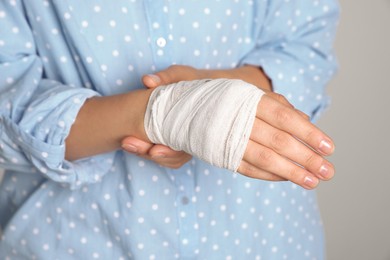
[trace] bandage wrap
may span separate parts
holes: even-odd
[[[264,92],[252,85],[240,80],[217,79],[213,80],[207,80],[185,81],[156,88],[150,96],[146,111],[144,123],[146,134],[153,143],[166,145],[175,150],[186,152],[218,167],[225,168],[233,171],[237,171],[247,146],[255,118],[258,104]]]

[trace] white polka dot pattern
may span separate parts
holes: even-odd
[[[145,160],[119,152],[101,155],[71,163],[64,160],[64,141],[84,100],[96,95],[110,95],[141,88],[140,76],[166,68],[173,64],[189,65],[201,69],[226,69],[248,64],[262,67],[271,80],[275,91],[284,95],[298,108],[316,118],[327,105],[328,99],[323,88],[336,70],[335,59],[332,53],[332,43],[338,16],[338,3],[334,0],[256,0],[162,1],[158,0],[96,1],[2,0],[0,6],[0,167],[7,170],[0,188],[0,226],[4,231],[0,241],[0,259],[135,259],[324,259],[322,227],[314,192],[306,191],[290,183],[273,183],[250,179],[209,165],[194,159],[178,170],[169,170]]]

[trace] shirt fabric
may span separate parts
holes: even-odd
[[[275,91],[284,95],[299,109],[316,118],[329,102],[323,89],[337,68],[332,53],[332,44],[338,16],[338,3],[333,0],[165,0],[84,0],[1,0],[0,5],[0,167],[7,170],[0,188],[0,222],[3,232],[0,242],[0,259],[324,259],[323,229],[314,191],[305,190],[289,182],[270,182],[253,179],[211,166],[195,158],[178,170],[167,169],[137,156],[118,151],[72,162],[64,160],[65,140],[80,108],[86,99],[98,95],[111,95],[142,88],[140,76],[164,69],[173,64],[189,65],[201,69],[226,69],[248,64],[262,67],[271,80]]]

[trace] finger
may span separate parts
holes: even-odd
[[[161,79],[158,75],[154,74],[143,75],[142,80],[143,84],[148,88],[154,88],[160,86],[162,84],[162,80]]]
[[[308,115],[297,109],[282,95],[274,92],[269,92],[268,95],[284,105],[285,105],[293,109],[298,113],[304,118],[307,120],[310,120],[310,117]]]
[[[304,119],[298,112],[276,101],[272,98],[266,95],[264,95],[258,105],[257,116],[260,119],[265,121],[269,124],[292,135],[296,137],[317,151],[325,155],[329,155],[333,153],[334,149],[334,144],[330,137],[324,133],[309,121]]]
[[[158,145],[154,145],[149,151],[148,154],[153,158],[166,158],[171,157],[173,158],[178,157],[186,153],[182,151],[176,151],[167,146],[156,144]]]
[[[149,155],[141,155],[140,157],[154,162],[160,165],[161,166],[170,168],[177,169],[181,167],[189,161],[191,160],[192,156],[188,154],[184,153],[183,153],[176,157],[153,157]]]
[[[282,178],[289,180],[307,189],[312,189],[316,187],[319,182],[318,178],[311,174],[310,172],[286,159],[267,147],[260,145],[256,143],[251,140],[249,140],[247,148],[245,152],[243,160],[244,160],[258,168],[271,173],[277,175]]]
[[[144,85],[148,88],[154,88],[163,85],[174,83],[183,80],[180,78],[182,74],[177,74],[177,73],[179,69],[178,68],[174,66],[170,66],[170,67],[164,70],[160,71],[155,74],[149,74],[142,77],[142,81]]]
[[[171,65],[173,66],[169,66],[167,69],[157,72],[156,74],[161,80],[162,84],[169,84],[174,83],[185,80],[193,80],[197,79],[202,75],[198,75],[200,72],[196,69],[190,66],[182,65]]]
[[[248,162],[244,160],[242,160],[239,167],[237,171],[242,174],[248,177],[258,179],[270,181],[286,181],[286,179],[271,173],[258,168]]]
[[[193,156],[187,154],[183,155],[179,158],[171,159],[165,159],[161,161],[155,161],[162,166],[174,169],[178,169],[181,168],[181,167],[192,159],[192,157]]]
[[[250,138],[254,141],[271,149],[282,156],[285,157],[291,161],[300,165],[313,174],[323,180],[330,180],[334,175],[334,167],[332,164],[317,153],[289,134],[273,127],[263,121],[256,119],[254,123],[253,130]]]
[[[136,154],[143,155],[147,154],[150,149],[154,146],[154,144],[146,142],[142,140],[132,136],[131,136],[124,138],[121,143],[121,148],[130,153]]]
[[[198,70],[190,66],[180,65],[172,65],[166,69],[158,72],[154,74],[145,75],[142,80],[145,86],[149,88],[152,88],[163,85],[175,83],[180,81],[189,80],[193,80],[205,77],[204,76],[201,70]]]

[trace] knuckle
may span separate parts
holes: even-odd
[[[272,162],[273,153],[269,150],[265,149],[260,152],[259,151],[258,157],[259,163],[264,166],[269,166]]]
[[[156,73],[160,78],[162,83],[164,84],[168,84],[172,82],[172,76],[170,70],[165,70],[167,71],[163,71]]]
[[[279,95],[279,98],[281,102],[288,104],[290,104],[286,97],[282,95]]]
[[[256,178],[256,177],[258,174],[258,169],[253,166],[249,164],[245,164],[242,168],[242,174],[243,174],[248,177],[252,178]]]
[[[190,69],[191,67],[184,65],[180,65],[174,64],[176,65],[170,65],[164,72],[162,76],[163,81],[166,83],[173,83],[186,79],[188,75],[186,74],[191,71]]]
[[[288,173],[288,179],[293,181],[297,181],[300,177],[300,176],[304,174],[302,174],[302,169],[297,166],[298,167],[293,167]]]
[[[168,71],[173,71],[174,72],[181,68],[183,66],[179,65],[178,65],[174,64],[176,65],[171,65],[168,67]]]
[[[275,114],[277,122],[279,122],[281,124],[286,124],[291,121],[291,113],[285,108],[278,108],[277,110],[276,108]]]
[[[306,141],[310,143],[311,143],[315,142],[313,141],[316,140],[316,136],[318,132],[317,130],[312,127],[311,129],[310,127],[309,131],[308,129],[305,135]]]
[[[307,114],[297,109],[294,110],[301,115],[301,116],[307,120],[310,120],[310,116]]]
[[[322,163],[323,159],[320,159],[320,157],[314,153],[311,153],[307,155],[305,159],[305,168],[312,169],[314,169],[319,168]]]
[[[170,65],[168,68],[158,73],[163,82],[169,84],[169,83],[173,83],[177,81],[177,76],[180,75],[180,72],[182,68],[182,65]]]
[[[276,94],[274,95],[277,100],[281,102],[283,102],[285,100],[284,96],[278,93],[274,93]]]
[[[287,98],[283,95],[278,93],[272,92],[271,97],[272,97],[279,102],[283,104],[285,104],[291,106],[291,105]]]
[[[271,144],[274,149],[279,151],[280,150],[281,150],[289,145],[289,139],[287,134],[280,132],[276,132],[278,133],[273,134],[271,140]]]
[[[281,94],[274,92],[269,92],[268,95],[273,98],[276,99],[278,99],[278,96]]]
[[[188,72],[192,72],[192,70],[194,70],[191,66],[185,65],[180,65],[174,64],[176,65],[171,65],[168,67],[168,71],[174,74],[186,72],[186,73]]]

